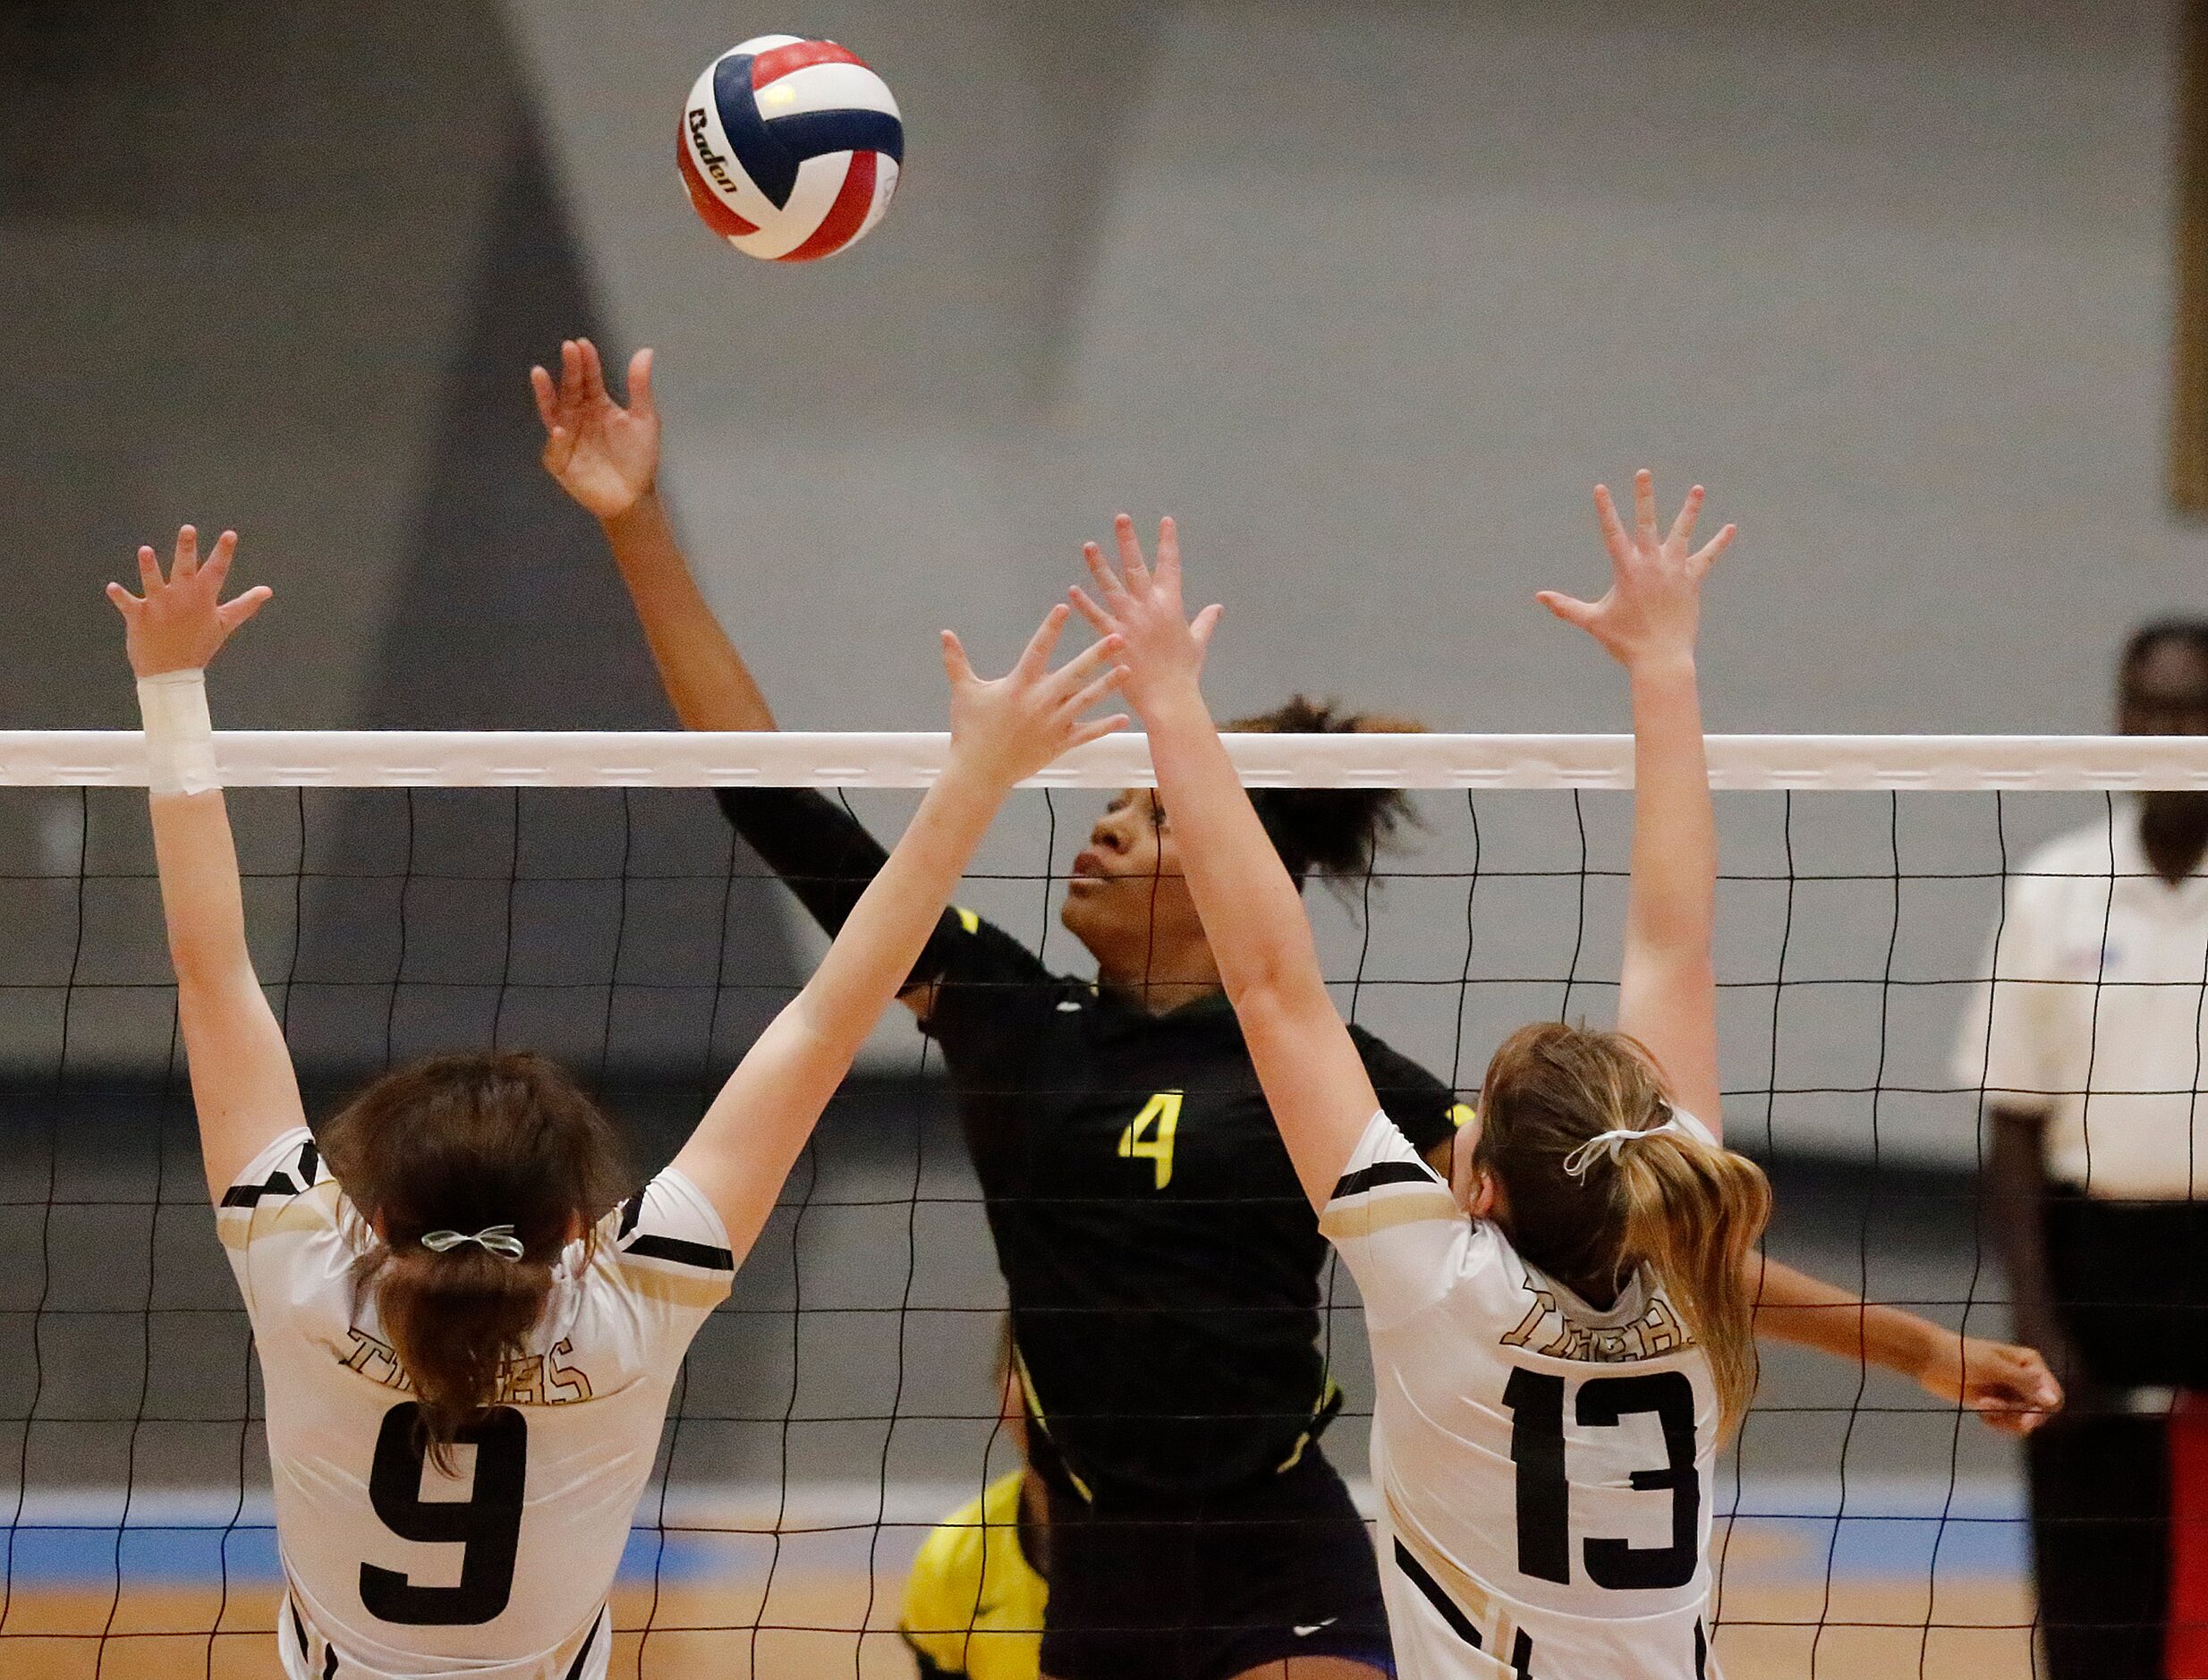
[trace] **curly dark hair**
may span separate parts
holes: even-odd
[[[1417,825],[1416,814],[1405,790],[1381,788],[1265,788],[1252,790],[1252,802],[1280,857],[1300,888],[1312,873],[1338,879],[1359,876],[1369,870],[1380,853],[1397,844],[1400,829]],[[1244,733],[1308,734],[1423,733],[1423,725],[1413,720],[1378,713],[1351,713],[1333,700],[1316,700],[1300,694],[1272,710],[1227,724],[1227,731]]]

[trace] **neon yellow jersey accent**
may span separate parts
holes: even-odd
[[[942,1675],[974,1680],[1039,1680],[1040,1637],[1048,1586],[1029,1564],[1017,1540],[1022,1474],[1017,1469],[993,1482],[981,1497],[957,1508],[931,1532],[915,1557],[904,1593],[899,1628],[907,1642]]]
[[[972,935],[978,933],[981,924],[981,919],[975,912],[962,906],[954,905],[950,908],[965,933]]]
[[[1453,1126],[1459,1129],[1477,1117],[1472,1106],[1460,1102],[1452,1105],[1448,1112],[1448,1117]]]

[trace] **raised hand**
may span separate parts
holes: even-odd
[[[599,352],[588,338],[563,342],[558,382],[541,365],[531,369],[531,386],[547,437],[541,460],[546,471],[586,510],[603,520],[617,517],[653,488],[658,462],[659,424],[650,384],[653,352],[648,348],[636,351],[628,369],[628,408],[616,404],[606,384]]]
[[[104,591],[126,622],[126,652],[134,675],[140,678],[204,667],[233,632],[259,611],[273,594],[267,585],[255,586],[226,603],[220,598],[238,539],[234,530],[224,530],[204,564],[199,559],[197,530],[188,523],[178,530],[170,572],[165,580],[155,549],[141,545],[137,553],[143,597],[133,595],[119,583],[110,581]]]
[[[1700,585],[1711,564],[1732,543],[1737,528],[1729,523],[1698,550],[1690,546],[1705,495],[1702,486],[1692,488],[1668,533],[1660,535],[1652,473],[1643,469],[1635,475],[1635,527],[1627,532],[1605,486],[1596,485],[1593,496],[1604,541],[1612,563],[1612,586],[1598,601],[1590,602],[1554,590],[1541,590],[1536,598],[1558,617],[1588,632],[1622,665],[1692,658],[1698,629]]]
[[[1096,542],[1085,544],[1082,554],[1099,590],[1095,598],[1077,586],[1068,591],[1071,600],[1099,634],[1120,641],[1123,661],[1128,674],[1120,689],[1138,713],[1176,683],[1193,683],[1197,678],[1222,608],[1216,604],[1203,608],[1192,622],[1185,616],[1182,598],[1182,573],[1176,523],[1169,516],[1159,521],[1155,569],[1147,564],[1131,517],[1121,513],[1113,522],[1120,565],[1116,572]]]
[[[1042,769],[1063,752],[1121,728],[1129,721],[1124,713],[1085,722],[1081,716],[1122,682],[1126,668],[1109,663],[1120,650],[1119,639],[1108,635],[1053,671],[1049,660],[1070,613],[1064,605],[1053,607],[1009,674],[994,681],[977,676],[956,634],[947,630],[942,632],[944,665],[951,685],[952,758],[1006,787]]]
[[[1990,1426],[2004,1433],[2021,1437],[2040,1427],[2065,1404],[2064,1391],[2038,1353],[2028,1347],[2000,1344],[1979,1337],[1943,1337],[1937,1352],[1918,1376],[1921,1386],[1939,1398],[1965,1404]]]

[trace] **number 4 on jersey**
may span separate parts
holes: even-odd
[[[1116,1151],[1119,1158],[1149,1159],[1154,1166],[1154,1188],[1161,1190],[1168,1184],[1172,1173],[1176,1132],[1184,1098],[1179,1090],[1154,1093],[1120,1136]]]

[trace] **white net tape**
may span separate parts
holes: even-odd
[[[220,770],[228,786],[683,786],[732,785],[907,788],[931,785],[947,757],[945,733],[386,732],[230,731],[217,735]],[[1708,742],[1712,786],[1725,790],[1939,790],[2106,791],[2208,788],[2208,737],[1805,735],[1712,735]],[[1631,787],[1631,738],[1623,734],[1229,734],[1228,751],[1250,786],[1615,789]],[[0,731],[0,786],[128,786],[146,784],[142,734],[123,731]],[[1073,751],[1027,784],[1038,787],[1117,787],[1154,783],[1145,737],[1121,734]]]

